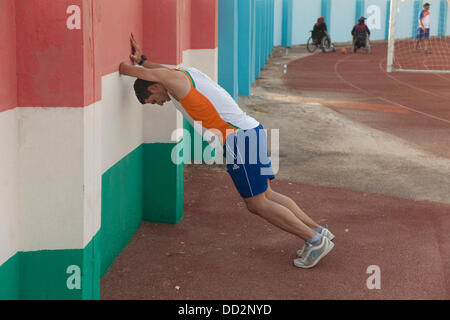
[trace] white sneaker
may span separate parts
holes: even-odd
[[[323,237],[327,237],[330,241],[334,239],[335,238],[334,234],[332,234],[329,230],[327,225],[325,225],[322,229],[321,234]],[[298,258],[299,256],[299,259],[302,255],[305,248],[305,244],[303,247],[296,252]]]
[[[298,258],[294,260],[294,266],[301,268],[305,268],[305,269],[314,267],[316,264],[332,250],[334,246],[334,244],[331,240],[326,237],[322,237],[322,240],[320,244],[316,246],[306,243],[305,249],[303,253],[302,257]]]

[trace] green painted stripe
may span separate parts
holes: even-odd
[[[100,280],[116,258],[129,242],[143,220],[176,224],[183,216],[183,164],[177,165],[170,160],[173,147],[184,144],[182,139],[179,143],[165,143],[143,144],[122,159],[102,175],[102,225],[99,231],[84,249],[44,250],[29,252],[18,252],[0,267],[0,299],[56,299],[60,300],[75,299],[100,299]],[[81,288],[70,290],[67,286],[67,280],[71,275],[66,272],[70,265],[78,266],[81,271]]]
[[[45,300],[92,300],[100,298],[100,256],[98,238],[98,233],[84,249],[48,250],[43,250],[28,252],[18,252],[4,264],[0,268],[0,299]],[[68,289],[67,282],[72,273],[67,273],[68,266],[78,266],[81,273],[81,285],[79,289]]]
[[[237,130],[242,130],[242,129],[228,122],[226,122]]]
[[[204,161],[209,161],[215,159],[215,150],[212,151],[212,154],[205,154],[205,150],[210,144],[204,139],[200,133],[195,130],[189,121],[183,118],[183,128],[189,132],[190,136],[190,142],[187,136],[183,136],[183,143],[185,144],[185,148],[190,148],[190,159],[185,159],[185,160],[198,163],[202,163]],[[200,152],[195,152],[195,141],[201,141],[201,148]]]
[[[184,70],[182,71],[185,71],[187,75],[188,75],[191,80],[193,84],[194,88],[196,88],[196,86],[195,82],[192,77],[190,73],[188,71]]]
[[[183,164],[174,164],[171,159],[171,154],[174,147],[182,146],[183,140],[177,143],[156,143],[144,145],[144,170],[143,207],[143,219],[146,221],[174,224],[180,221],[183,215]]]
[[[143,199],[142,195],[143,185],[143,173],[144,169],[143,156],[143,144],[124,157],[107,171],[102,175],[102,206],[100,239],[102,250],[101,275],[105,274],[113,262],[130,240],[141,224],[142,218]]]
[[[19,286],[20,284],[19,280],[20,256],[20,252],[15,254],[0,266],[0,300],[16,300],[20,298]]]

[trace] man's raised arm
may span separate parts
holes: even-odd
[[[119,67],[119,74],[125,75],[137,78],[144,80],[155,82],[164,83],[167,78],[169,72],[173,72],[167,68],[157,68],[151,69],[143,68],[135,66],[122,62]]]

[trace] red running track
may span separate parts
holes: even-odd
[[[325,105],[345,114],[351,118],[377,129],[389,132],[418,145],[425,150],[440,156],[450,157],[450,89],[450,75],[443,74],[403,73],[386,73],[386,63],[387,49],[385,44],[372,46],[372,54],[367,54],[362,51],[355,54],[344,55],[339,53],[316,54],[291,62],[288,67],[288,71],[284,78],[287,87],[299,93],[303,96],[332,98],[332,101],[325,101]]]

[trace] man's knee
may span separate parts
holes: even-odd
[[[256,196],[245,200],[247,208],[250,212],[254,214],[259,215],[263,212],[267,204],[266,202],[267,200],[264,193],[260,195]]]

